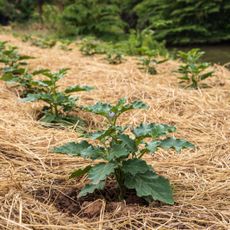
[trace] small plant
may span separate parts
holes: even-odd
[[[32,57],[31,56],[23,55],[19,54],[17,47],[13,46],[5,46],[6,43],[3,42],[0,46],[0,63],[3,63],[5,66],[5,68],[3,68],[3,72],[6,67],[6,69],[11,68],[20,68],[18,67],[23,66],[27,65],[27,61],[26,63],[25,60],[32,59]]]
[[[55,40],[48,38],[31,38],[31,45],[33,45],[44,49],[47,48],[51,48],[55,46],[56,44],[56,40]]]
[[[66,112],[67,113],[73,111],[76,107],[76,102],[78,98],[74,96],[71,96],[71,92],[72,93],[83,91],[89,91],[94,88],[87,86],[81,86],[77,85],[68,87],[62,91],[58,90],[59,86],[57,85],[58,81],[66,75],[68,69],[62,69],[53,73],[49,70],[39,70],[33,74],[41,74],[46,78],[43,80],[38,80],[33,82],[39,89],[39,93],[28,94],[26,98],[23,99],[24,102],[43,101],[49,105],[45,107],[44,115],[41,120],[42,121],[52,123],[61,123],[66,121],[71,123],[75,121],[73,116],[67,116]]]
[[[124,58],[123,54],[119,52],[113,51],[111,51],[107,53],[106,59],[109,63],[110,64],[115,64],[113,65],[117,64],[121,64],[123,62]]]
[[[104,54],[106,51],[101,42],[97,40],[93,37],[88,37],[83,40],[81,45],[80,50],[84,55],[91,56],[95,54]]]
[[[198,49],[193,49],[188,52],[184,52],[180,51],[178,53],[179,58],[181,59],[183,63],[179,68],[177,72],[183,75],[178,78],[182,81],[179,82],[186,88],[190,88],[189,87],[197,89],[200,86],[200,82],[208,78],[213,76],[214,71],[207,71],[207,70],[211,65],[210,63],[204,62],[200,62],[200,58],[206,53]]]
[[[159,64],[163,63],[163,62],[167,61],[167,59],[159,60],[159,61],[151,56],[144,56],[139,59],[140,61],[140,63],[138,64],[142,65],[138,68],[143,70],[147,73],[153,75],[157,74],[156,66]]]
[[[92,160],[102,160],[94,165],[90,165],[72,172],[70,179],[87,175],[89,182],[79,193],[78,197],[86,196],[87,194],[92,193],[96,190],[103,190],[105,186],[108,176],[116,181],[119,191],[118,197],[124,200],[128,190],[135,190],[138,197],[144,198],[148,203],[157,200],[169,204],[173,204],[172,190],[169,181],[156,173],[152,166],[147,164],[142,158],[146,154],[155,154],[159,148],[168,149],[172,148],[179,152],[183,148],[193,147],[193,145],[185,140],[177,139],[173,137],[168,137],[168,134],[176,131],[175,127],[170,125],[153,123],[149,124],[141,124],[137,127],[130,130],[126,127],[117,126],[117,120],[121,114],[127,111],[135,109],[144,109],[149,107],[141,101],[136,101],[128,104],[125,99],[120,99],[115,106],[108,104],[99,102],[92,106],[84,107],[86,111],[105,117],[107,121],[108,125],[107,129],[91,133],[85,134],[84,137],[91,140],[97,140],[98,145],[93,145],[91,141],[71,142],[59,147],[55,148],[53,152],[67,154],[76,157],[88,158]]]
[[[23,95],[25,95],[30,92],[33,92],[32,87],[32,78],[33,78],[32,74],[29,74],[26,66],[27,66],[28,63],[24,61],[32,58],[32,57],[24,55],[20,55],[16,47],[10,46],[6,47],[5,44],[7,43],[4,43],[0,44],[0,62],[4,64],[4,67],[1,68],[1,76],[0,80],[6,81],[6,82],[15,84],[23,87]]]

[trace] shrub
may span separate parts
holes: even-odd
[[[141,29],[150,28],[156,31],[156,38],[160,40],[165,40],[169,43],[178,44],[199,43],[210,42],[229,41],[230,37],[229,31],[230,29],[230,20],[228,16],[230,13],[230,2],[225,0],[221,1],[199,0],[182,0],[178,1],[164,0],[144,0],[139,2],[134,8],[134,12],[138,15],[138,28]]]
[[[90,140],[97,140],[98,145],[94,145],[85,140],[78,142],[71,142],[59,147],[54,148],[54,152],[59,153],[68,154],[75,157],[81,157],[93,160],[102,160],[94,165],[90,164],[84,168],[78,169],[71,174],[70,178],[75,178],[87,175],[89,182],[79,193],[78,197],[86,196],[87,194],[92,193],[96,190],[103,190],[105,186],[108,177],[113,178],[117,183],[119,190],[119,198],[124,200],[127,190],[131,189],[136,191],[137,196],[144,198],[148,202],[156,200],[169,204],[173,204],[172,190],[169,181],[156,173],[152,166],[147,164],[142,158],[146,154],[155,154],[158,148],[168,149],[171,148],[179,151],[184,148],[193,147],[193,145],[185,140],[177,139],[173,137],[168,137],[168,134],[176,131],[175,127],[170,125],[153,123],[149,124],[142,124],[128,132],[128,127],[117,126],[117,120],[120,115],[127,111],[135,109],[143,109],[148,108],[146,104],[140,101],[136,101],[131,103],[126,103],[126,99],[120,99],[116,105],[112,105],[98,102],[97,104],[83,108],[87,111],[105,117],[107,120],[108,125],[107,129],[91,133],[85,134],[84,137]],[[162,137],[167,136],[166,139]]]
[[[122,34],[124,27],[124,23],[120,17],[120,10],[117,4],[112,1],[98,0],[80,0],[66,7],[61,17],[61,24],[62,24],[60,32],[61,35],[65,34],[66,35],[83,35],[81,34],[87,35],[91,34],[98,36],[105,35]]]
[[[139,55],[166,56],[168,55],[168,51],[165,47],[164,42],[159,42],[155,40],[153,31],[147,29],[142,31],[138,31],[132,30],[129,35],[128,39],[121,42],[114,46],[125,53],[129,55]]]

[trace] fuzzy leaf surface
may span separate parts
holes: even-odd
[[[81,156],[81,152],[91,146],[87,141],[81,141],[80,143],[72,142],[70,142],[59,147],[56,147],[52,150],[56,153],[61,153],[70,155],[75,156]]]
[[[138,139],[139,138],[144,138],[148,137],[157,138],[161,136],[167,135],[169,133],[177,131],[175,130],[177,129],[173,126],[172,126],[165,124],[161,124],[152,123],[148,124],[142,124],[138,127],[132,130],[132,131]]]
[[[152,166],[147,165],[145,161],[137,158],[133,158],[135,159],[130,159],[126,161],[124,161],[122,167],[122,171],[126,174],[132,174],[130,175],[134,176],[139,173],[144,173],[150,170],[152,170],[151,167]]]
[[[151,171],[148,171],[144,173],[139,173],[134,176],[130,174],[127,174],[125,178],[125,186],[130,189],[135,189],[138,197],[151,197],[152,199],[160,201],[169,204],[174,204],[174,201],[172,195],[172,190],[169,181],[165,178],[161,176],[158,176],[155,172]]]
[[[127,147],[123,144],[119,144],[113,143],[110,149],[109,148],[109,153],[108,160],[110,161],[121,158],[122,157],[126,157],[128,156],[130,152]]]
[[[175,137],[171,137],[161,141],[160,146],[162,148],[166,149],[173,148],[178,152],[182,150],[184,148],[194,148],[194,145],[191,143],[185,140],[179,139],[173,138]]]
[[[129,137],[128,135],[122,134],[117,137],[122,141],[122,145],[123,143],[129,151],[129,152],[133,153],[137,152],[138,149],[136,144],[134,140]]]
[[[87,91],[93,90],[94,88],[89,86],[85,86],[75,85],[76,86],[71,86],[66,88],[65,91],[65,93],[70,93],[74,92]]]
[[[102,181],[104,181],[107,177],[108,176],[112,173],[113,173],[116,167],[116,164],[112,163],[100,163],[90,169],[88,173],[88,178],[91,180],[92,184],[97,184]]]

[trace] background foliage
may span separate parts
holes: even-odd
[[[154,37],[160,41],[165,40],[171,44],[208,43],[214,43],[230,40],[230,1],[228,0],[167,0],[72,0],[4,0],[0,0],[0,23],[5,25],[11,22],[26,22],[30,19],[33,20],[38,18],[50,29],[54,29],[62,36],[92,34],[99,37],[103,36],[114,35],[117,37],[125,37],[121,34],[127,33],[132,29],[140,30],[151,29],[155,32]]]

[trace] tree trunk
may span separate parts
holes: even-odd
[[[44,0],[37,0],[38,7],[38,11],[41,24],[42,22],[43,24],[42,16],[43,12],[43,8]]]

